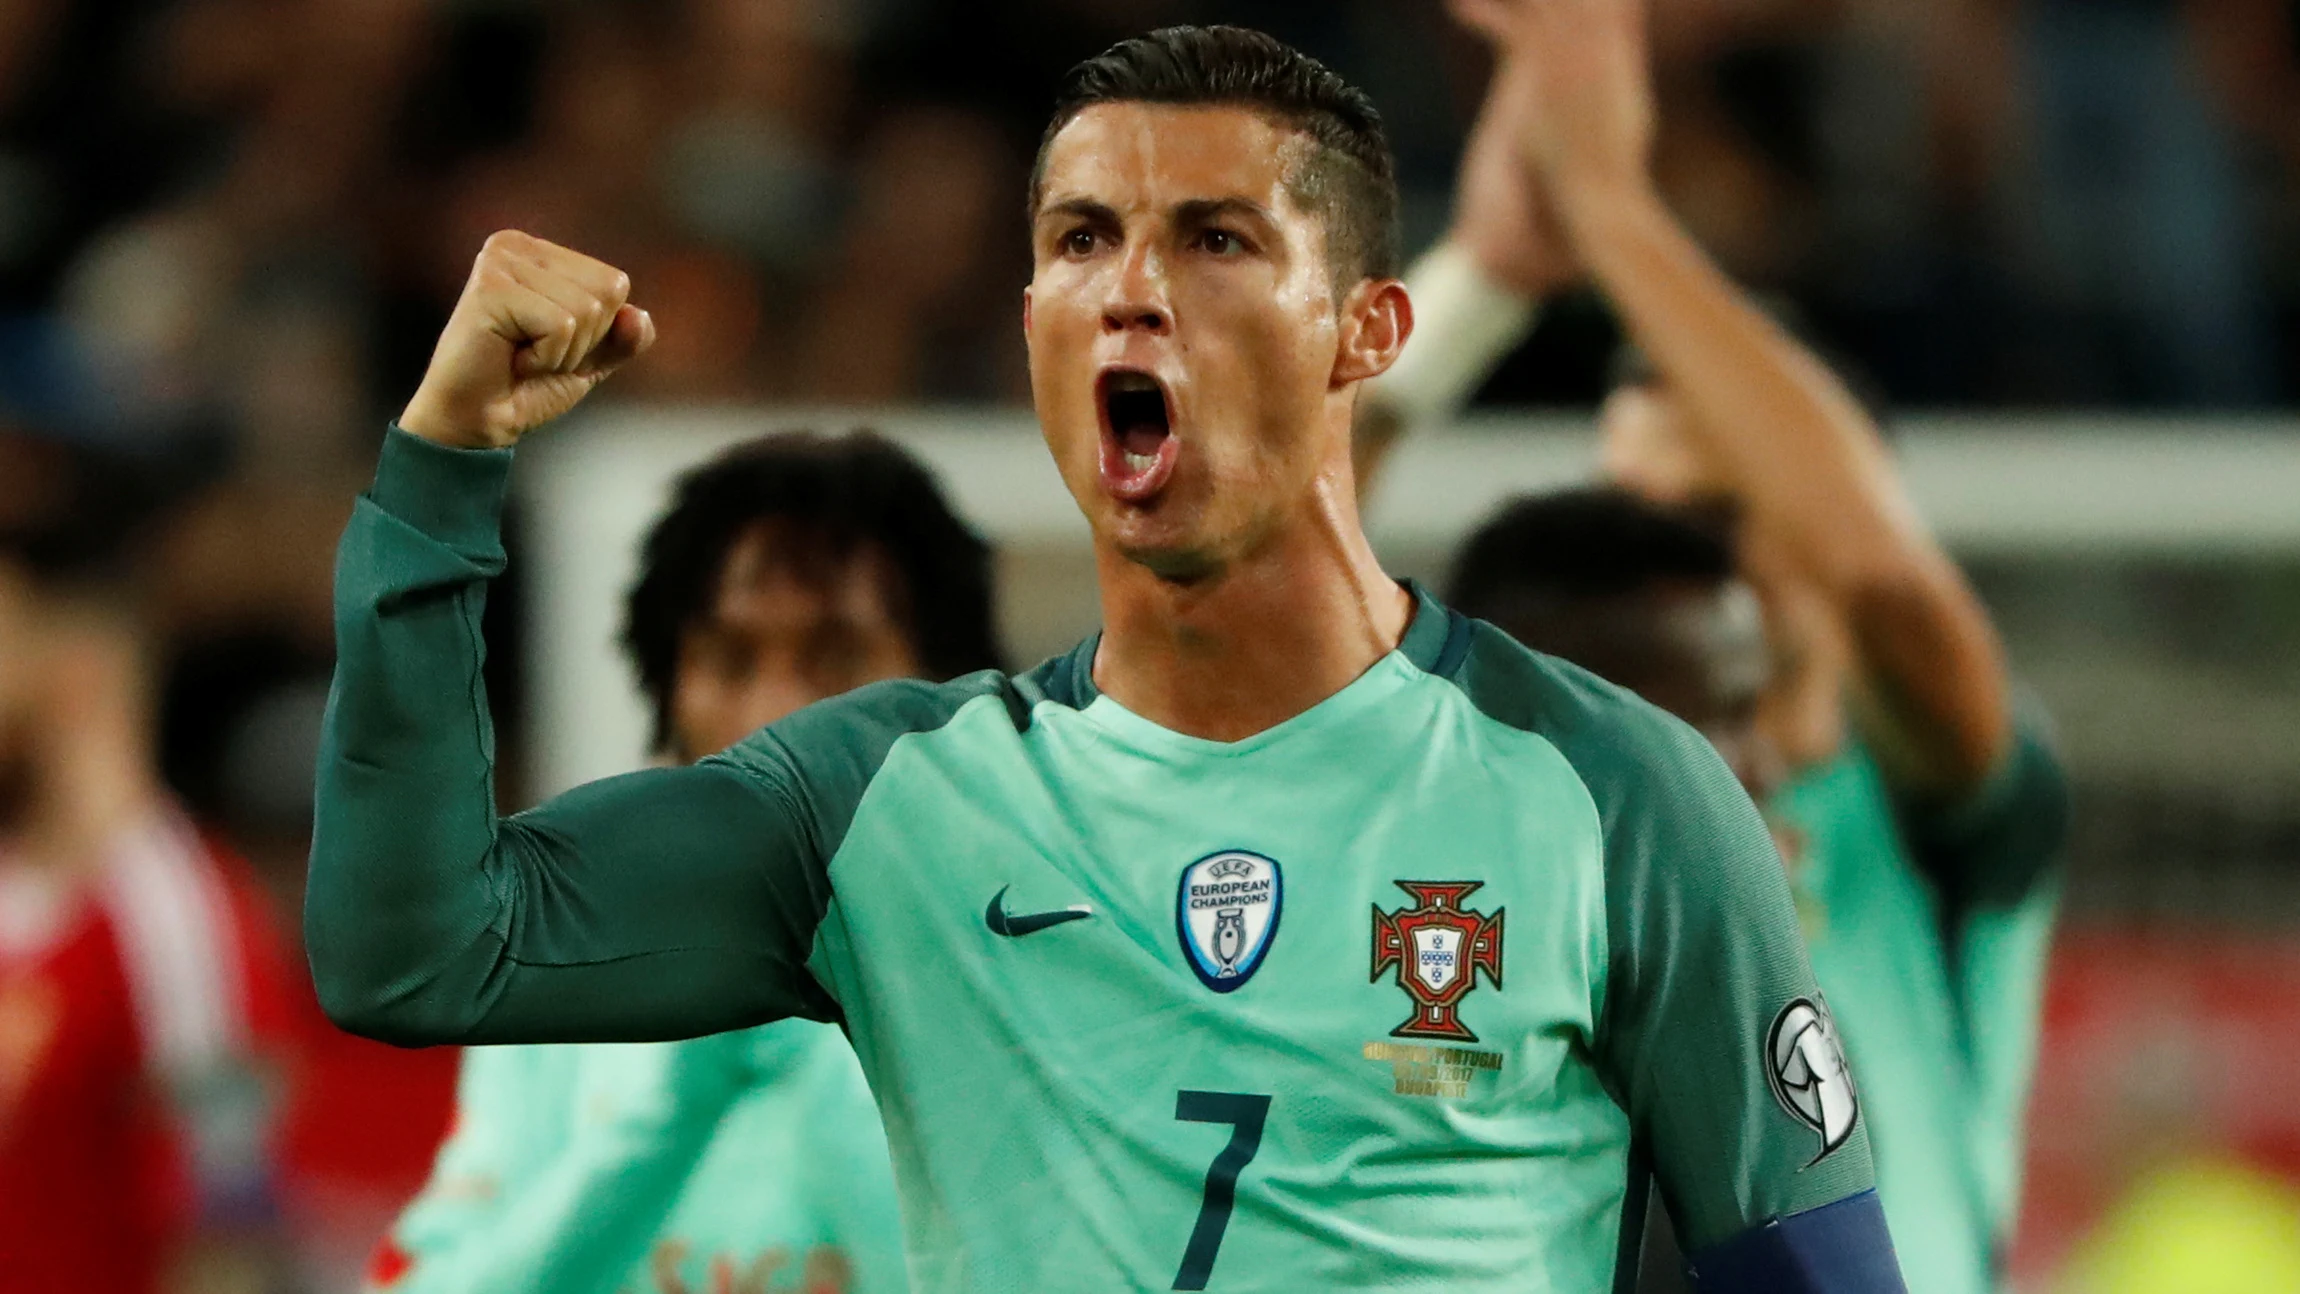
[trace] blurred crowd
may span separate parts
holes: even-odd
[[[1461,141],[1482,97],[1487,55],[1433,0],[0,0],[0,959],[0,1143],[37,1107],[27,1085],[64,1009],[9,974],[81,936],[45,877],[117,867],[210,891],[233,1009],[221,1015],[136,980],[114,986],[144,1012],[190,1009],[232,1046],[129,1059],[182,1088],[206,1132],[152,1173],[155,1219],[200,1210],[224,1235],[298,1236],[296,1263],[332,1286],[422,1173],[444,1118],[452,1057],[397,1053],[335,1034],[319,1020],[294,944],[314,742],[330,663],[329,565],[335,536],[485,234],[519,226],[628,268],[662,340],[617,386],[619,399],[801,403],[1020,402],[1027,397],[1016,302],[1029,266],[1019,221],[1025,177],[1060,70],[1120,36],[1169,22],[1222,20],[1265,27],[1370,88],[1388,115],[1416,246],[1444,228]],[[1651,33],[1663,109],[1657,169],[1670,200],[1720,259],[1901,404],[2261,409],[2300,398],[2300,2],[2259,0],[1657,0]],[[1586,293],[1562,300],[1484,394],[1495,403],[1577,403],[1598,394],[1618,330]],[[83,913],[88,939],[177,949],[187,936],[141,929],[134,885]],[[257,1160],[246,1141],[249,1082],[285,1120]],[[490,606],[498,664],[515,660],[516,582]],[[497,687],[498,715],[516,730],[517,689]],[[138,973],[177,986],[159,953]]]
[[[276,470],[359,449],[411,379],[481,237],[516,224],[627,266],[664,326],[664,346],[632,380],[632,392],[691,400],[1015,400],[1024,391],[1013,299],[1024,271],[1016,198],[1059,70],[1118,36],[1170,21],[1219,19],[1264,26],[1371,88],[1392,121],[1417,242],[1443,224],[1454,160],[1482,86],[1484,53],[1431,2],[1378,0],[12,0],[0,26],[0,413],[94,438],[222,447]],[[2282,400],[2300,341],[2300,33],[2292,0],[1669,0],[1653,9],[1653,50],[1664,97],[1659,169],[1675,205],[1732,270],[1793,303],[1817,332],[1903,403],[2258,406]],[[1496,395],[1569,400],[1595,389],[1610,336],[1596,309],[1567,309]]]

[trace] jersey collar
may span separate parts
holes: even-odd
[[[1193,753],[1235,755],[1258,749],[1295,732],[1322,727],[1365,704],[1379,703],[1376,694],[1384,692],[1411,674],[1443,672],[1449,656],[1458,659],[1467,642],[1468,621],[1432,597],[1417,581],[1401,582],[1414,599],[1414,614],[1397,648],[1374,663],[1360,678],[1302,713],[1256,735],[1231,743],[1214,742],[1166,730],[1103,695],[1092,679],[1092,668],[1101,635],[1093,634],[1057,662],[1047,681],[1045,696],[1082,712],[1090,711],[1108,729],[1154,746],[1185,748]]]
[[[1466,644],[1468,620],[1437,600],[1418,580],[1408,579],[1399,582],[1414,599],[1414,613],[1395,652],[1420,671],[1444,674],[1448,658],[1458,658]],[[1050,696],[1081,710],[1102,697],[1092,677],[1092,667],[1102,635],[1099,630],[1084,639],[1058,662],[1047,690]]]

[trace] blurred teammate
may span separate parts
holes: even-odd
[[[1532,502],[1500,516],[1465,550],[1454,593],[1463,609],[1639,691],[1708,732],[1771,811],[1821,984],[1841,1017],[1877,1159],[1879,1188],[1912,1289],[1949,1294],[1990,1289],[2012,1215],[2067,790],[2038,726],[2012,706],[2002,653],[1979,601],[1915,515],[1870,418],[1824,366],[1750,305],[1664,210],[1646,174],[1650,111],[1635,4],[1621,0],[1489,1],[1458,6],[1497,39],[1501,62],[1466,161],[1455,234],[1415,270],[1428,334],[1458,343],[1400,364],[1385,416],[1371,420],[1360,455],[1375,461],[1402,424],[1442,413],[1524,334],[1535,297],[1581,268],[1614,304],[1643,356],[1601,411],[1604,470],[1623,487],[1668,506],[1698,505],[1737,519],[1738,544],[1701,549],[1699,527],[1603,494]]]
[[[845,1022],[887,1121],[913,1279],[925,1289],[1603,1289],[1629,1270],[1649,1164],[1686,1229],[1705,1290],[1899,1290],[1851,1087],[1800,950],[1789,893],[1761,820],[1715,754],[1680,722],[1583,672],[1534,655],[1382,573],[1357,521],[1349,433],[1359,388],[1393,362],[1412,325],[1395,267],[1396,189],[1379,119],[1361,92],[1267,36],[1181,27],[1124,43],[1073,70],[1046,137],[1029,202],[1035,269],[1023,316],[1041,430],[1093,536],[1105,630],[1028,675],[877,684],[795,713],[710,760],[598,782],[509,820],[494,815],[472,618],[501,559],[495,518],[513,444],[645,347],[652,327],[611,267],[520,235],[491,240],[346,536],[339,568],[339,657],[306,919],[324,996],[346,1026],[406,1042],[660,1038],[802,1015]]]
[[[30,579],[0,554],[0,1290],[12,1294],[153,1294],[197,1260],[211,1277],[264,1259],[241,1248],[207,1243],[232,1232],[248,1240],[268,1226],[267,1121],[284,1026],[283,966],[251,879],[180,812],[158,780],[140,642],[125,615],[71,582]]]
[[[433,1180],[377,1254],[370,1286],[403,1294],[614,1291],[625,1287],[739,1293],[794,1287],[812,1294],[875,1294],[904,1288],[899,1220],[883,1130],[849,1043],[831,1026],[795,1020],[678,1043],[471,1048],[463,1059],[455,1134],[442,1151]],[[687,475],[649,537],[627,608],[623,638],[654,711],[658,748],[690,764],[807,704],[883,678],[947,678],[996,665],[988,549],[953,514],[930,475],[894,444],[860,433],[840,440],[793,434],[748,442]]]

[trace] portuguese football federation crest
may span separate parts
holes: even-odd
[[[1395,881],[1397,885],[1416,899],[1419,906],[1386,914],[1377,904],[1373,906],[1372,980],[1378,981],[1387,969],[1396,967],[1398,983],[1414,1002],[1414,1015],[1391,1031],[1392,1035],[1477,1042],[1477,1035],[1459,1020],[1459,1003],[1474,987],[1478,970],[1498,989],[1502,983],[1503,908],[1486,915],[1462,907],[1462,899],[1483,886],[1481,881]]]

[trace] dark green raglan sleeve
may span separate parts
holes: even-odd
[[[1874,1171],[1853,1085],[1801,938],[1783,865],[1758,811],[1709,744],[1691,729],[1654,709],[1618,714],[1615,741],[1584,739],[1573,757],[1598,801],[1605,836],[1610,962],[1599,1053],[1622,1094],[1689,1256],[1748,1230],[1873,1189]]]
[[[1583,739],[1575,762],[1596,795],[1605,831],[1605,894],[1610,952],[1600,1050],[1624,1096],[1687,1252],[1874,1187],[1875,1171],[1829,1013],[1809,966],[1780,856],[1755,807],[1706,740],[1676,720],[1643,706],[1622,718],[1622,745]]]
[[[835,1019],[837,1009],[804,966],[829,890],[814,801],[791,762],[771,758],[645,771],[584,786],[529,812],[498,818],[493,797],[493,731],[481,674],[480,620],[488,581],[505,567],[498,528],[511,454],[441,448],[392,429],[372,489],[359,500],[340,546],[336,590],[337,664],[320,754],[305,920],[308,953],[323,1006],[345,1029],[400,1044],[652,1040],[698,1035],[794,1015]]]
[[[1463,683],[1489,715],[1548,737],[1572,764],[1596,802],[1604,839],[1609,957],[1595,1058],[1630,1117],[1640,1156],[1659,1183],[1688,1254],[1781,1219],[1869,1191],[1875,1183],[1865,1131],[1835,1102],[1852,1094],[1839,1075],[1822,1075],[1812,1089],[1777,1097],[1773,1050],[1776,1023],[1784,1023],[1784,1045],[1810,1057],[1832,1031],[1801,940],[1783,867],[1759,814],[1714,750],[1688,725],[1569,664],[1528,652],[1488,626],[1478,625],[1463,666]],[[1799,1041],[1808,1024],[1822,1026],[1823,1034]],[[1818,1087],[1835,1083],[1827,1110]],[[1783,1065],[1792,1084],[1806,1075]]]

